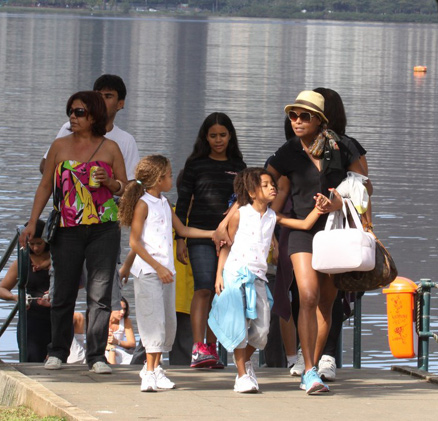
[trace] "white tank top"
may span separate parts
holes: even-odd
[[[139,199],[144,201],[148,206],[148,214],[143,227],[142,238],[142,242],[146,250],[155,260],[175,274],[173,247],[172,224],[172,215],[170,206],[166,198],[162,195],[158,198],[146,193]],[[150,273],[156,273],[156,271],[140,257],[136,255],[130,272],[135,276],[139,277],[141,273],[145,274]]]
[[[276,213],[269,207],[263,216],[253,208],[251,203],[239,208],[240,218],[238,228],[235,236],[234,241],[224,267],[226,271],[236,275],[238,269],[246,266],[253,274],[267,282],[266,271],[267,273],[267,260],[270,248],[272,237],[276,222]]]

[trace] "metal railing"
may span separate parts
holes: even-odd
[[[10,242],[5,252],[0,261],[0,271],[2,271],[7,263],[18,241],[19,234],[18,230],[14,237]],[[18,305],[18,301],[3,324],[0,329],[0,338],[6,330],[17,313],[19,304]]]
[[[0,337],[8,327],[18,311],[20,316],[20,322],[18,326],[18,333],[17,337],[19,344],[19,362],[27,362],[27,330],[26,287],[28,278],[29,260],[29,247],[21,248],[18,242],[21,229],[19,227],[14,237],[10,242],[0,262],[0,270],[3,270],[11,255],[15,247],[17,246],[18,270],[18,281],[17,285],[18,289],[18,301],[5,321],[0,330]]]
[[[438,335],[430,331],[430,312],[431,290],[433,287],[438,288],[438,283],[433,282],[429,279],[421,279],[419,286],[417,289],[416,304],[416,329],[418,337],[418,352],[417,367],[421,370],[428,371],[429,365],[429,338],[434,338],[438,344]]]
[[[361,367],[361,338],[362,316],[362,299],[363,293],[355,293],[354,306],[352,316],[354,317],[353,340],[353,368],[360,369]],[[343,338],[342,329],[338,341],[335,360],[337,368],[342,368]],[[219,355],[221,360],[226,367],[228,364],[228,353],[226,349],[219,344]],[[265,363],[264,351],[259,351],[259,366],[263,366]]]
[[[356,293],[354,308],[354,319],[353,342],[353,368],[360,369],[361,367],[361,342],[362,320],[362,299],[363,293]],[[341,347],[342,350],[342,344]]]

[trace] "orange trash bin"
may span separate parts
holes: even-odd
[[[402,277],[398,277],[390,284],[389,288],[383,290],[382,292],[387,295],[388,338],[390,349],[395,358],[411,358],[416,356],[417,350],[417,345],[418,341],[415,327],[414,306],[414,299],[416,291],[418,287],[412,280]]]

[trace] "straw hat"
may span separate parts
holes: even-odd
[[[296,108],[300,108],[305,109],[311,111],[319,116],[324,122],[328,123],[328,119],[324,114],[324,97],[320,94],[316,92],[312,91],[301,91],[292,105],[287,105],[284,110],[287,115],[291,109]]]

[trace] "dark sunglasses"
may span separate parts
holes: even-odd
[[[86,109],[82,108],[76,108],[72,109],[72,107],[67,113],[68,117],[69,117],[73,114],[77,117],[84,117],[88,116],[88,112]]]
[[[290,120],[294,122],[297,121],[297,120],[299,117],[302,122],[310,122],[313,117],[315,117],[314,115],[308,112],[303,112],[300,114],[298,114],[294,111],[289,111],[288,116]]]

